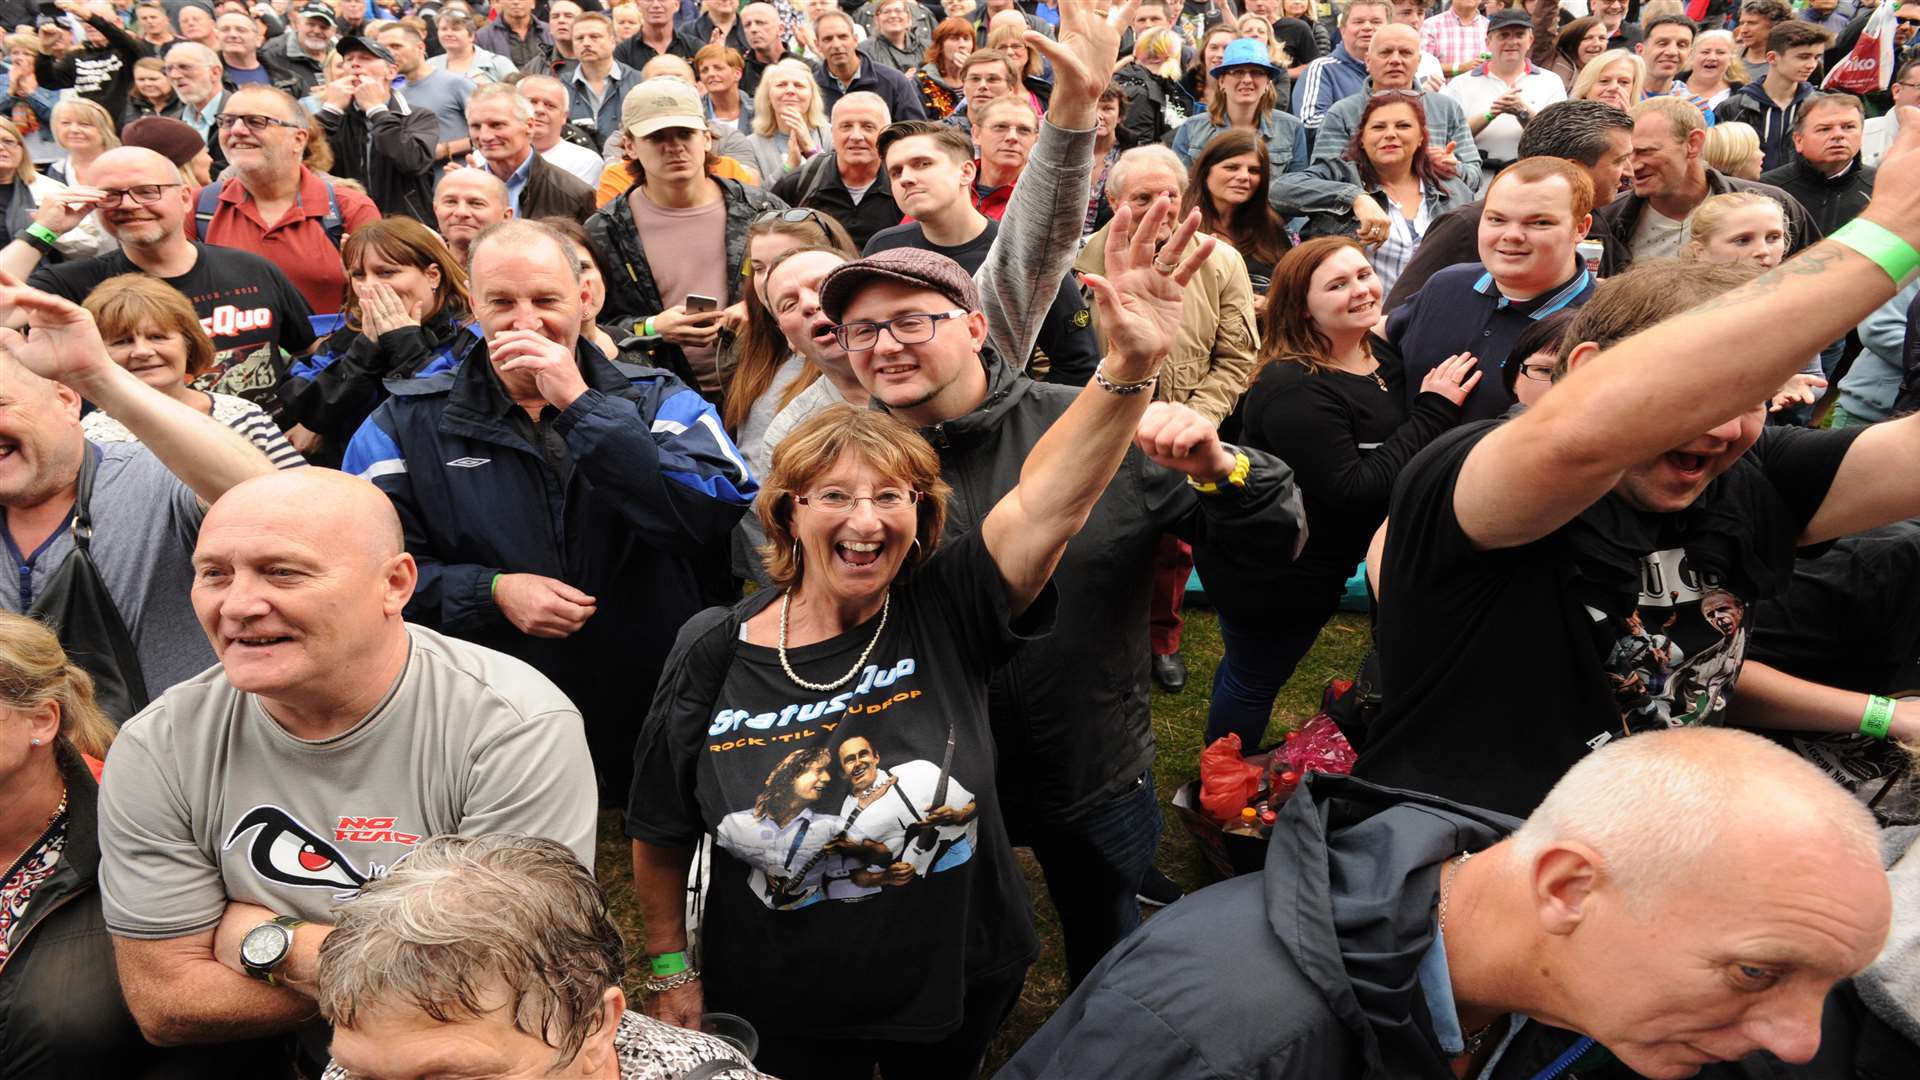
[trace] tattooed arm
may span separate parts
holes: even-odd
[[[1590,341],[1574,347],[1568,359],[1573,369],[1540,402],[1480,441],[1463,462],[1454,488],[1454,508],[1461,528],[1482,550],[1518,546],[1551,533],[1611,490],[1628,470],[1684,449],[1709,459],[1757,435],[1768,398],[1804,364],[1804,357],[1845,334],[1894,293],[1896,284],[1876,263],[1830,240],[1811,247],[1765,276],[1634,334],[1603,351]],[[1881,170],[1873,202],[1861,215],[1920,247],[1920,110],[1914,110],[1889,156],[1897,170]],[[1920,426],[1910,436],[1861,439],[1836,479],[1829,504],[1853,491],[1849,476],[1862,476],[1851,457],[1884,441],[1886,454],[1872,454],[1877,468],[1899,458],[1905,471],[1920,454]],[[1880,505],[1830,513],[1824,505],[1814,524],[1827,535],[1904,516],[1887,511],[1915,503],[1904,514],[1920,513],[1920,499],[1888,499]],[[1593,303],[1605,303],[1605,286]]]

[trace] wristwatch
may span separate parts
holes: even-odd
[[[294,930],[306,921],[293,916],[279,916],[253,928],[242,939],[239,952],[242,965],[248,975],[277,986],[276,974],[290,953],[294,940]]]

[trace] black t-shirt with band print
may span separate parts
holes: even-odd
[[[879,616],[828,641],[786,650],[800,679],[830,684],[874,645],[852,681],[830,692],[802,689],[783,671],[777,650],[725,636],[726,621],[697,617],[684,633],[636,752],[636,774],[627,817],[629,836],[661,846],[686,846],[705,833],[716,839],[704,924],[703,983],[708,1008],[740,1014],[762,1031],[920,1041],[942,1037],[958,1024],[968,983],[1029,963],[1037,951],[1025,890],[1007,839],[995,790],[995,753],[987,717],[988,676],[1020,642],[1050,630],[1054,603],[1051,584],[1022,617],[1009,616],[1003,579],[976,530],[950,543],[894,587],[885,628],[875,640]],[[684,670],[716,672],[718,697],[703,701]],[[736,607],[740,623],[778,598],[769,589]]]

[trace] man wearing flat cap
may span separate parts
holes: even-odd
[[[359,181],[376,204],[389,214],[404,214],[432,228],[432,170],[439,133],[439,121],[430,110],[410,106],[402,90],[392,88],[396,72],[393,54],[375,40],[361,36],[344,36],[336,44],[345,72],[341,77],[322,86],[319,117],[334,153],[333,175]]]

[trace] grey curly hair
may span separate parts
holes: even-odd
[[[563,844],[513,833],[475,837],[439,836],[424,841],[384,877],[375,878],[337,912],[337,925],[320,947],[318,1004],[324,1019],[350,1029],[359,1010],[405,1004],[443,1023],[477,1018],[502,1005],[497,996],[504,987],[514,1027],[556,1049],[555,1068],[569,1064],[602,1025],[604,991],[620,984],[625,972],[625,947],[594,877]]]

